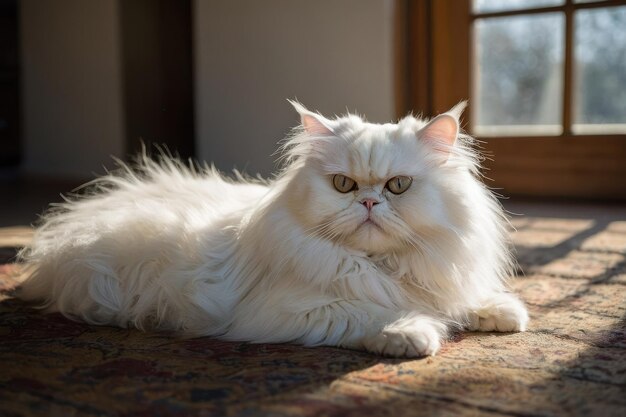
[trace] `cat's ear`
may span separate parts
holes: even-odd
[[[428,142],[433,146],[435,150],[442,153],[446,160],[457,140],[460,128],[460,124],[459,119],[468,102],[464,101],[458,104],[448,111],[434,118],[425,126],[419,130],[418,135],[419,138]]]
[[[288,100],[289,102],[300,115],[301,119],[301,123],[306,132],[313,136],[327,136],[334,135],[331,126],[331,122],[319,114],[310,111],[297,101],[292,100]]]

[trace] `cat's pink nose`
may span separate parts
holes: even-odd
[[[372,207],[375,205],[379,204],[379,201],[376,200],[372,198],[367,198],[363,200],[362,199],[361,204],[362,204],[369,210],[367,211],[371,211]]]

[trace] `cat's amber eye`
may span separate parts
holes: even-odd
[[[401,194],[405,192],[409,188],[411,184],[413,179],[408,176],[397,176],[390,179],[386,184],[386,188],[394,194]]]
[[[333,184],[337,191],[344,193],[357,189],[357,185],[355,181],[350,178],[340,174],[333,175]]]

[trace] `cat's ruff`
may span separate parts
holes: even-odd
[[[257,342],[293,342],[308,345],[333,345],[366,350],[390,356],[418,356],[435,354],[451,329],[522,331],[529,318],[519,298],[507,291],[506,278],[512,273],[505,218],[497,200],[478,178],[478,160],[471,138],[459,132],[458,120],[464,104],[427,122],[410,116],[395,124],[373,125],[353,115],[330,120],[293,102],[303,123],[284,144],[285,168],[275,180],[267,182],[226,179],[213,169],[195,169],[165,156],[158,164],[144,156],[136,168],[123,168],[95,181],[98,192],[63,203],[46,214],[30,248],[22,253],[27,277],[18,293],[21,298],[41,302],[46,308],[89,323],[176,331],[186,336],[209,335],[224,339]]]

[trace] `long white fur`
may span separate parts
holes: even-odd
[[[523,331],[529,318],[521,301],[507,291],[506,279],[511,273],[511,256],[508,249],[506,221],[499,203],[478,178],[478,157],[468,136],[459,133],[457,141],[433,140],[425,134],[439,121],[428,122],[409,116],[396,124],[374,125],[352,115],[329,120],[293,102],[303,119],[302,126],[285,142],[285,168],[275,180],[268,182],[225,178],[212,168],[197,169],[165,156],[157,164],[144,155],[133,169],[126,166],[93,182],[98,191],[86,197],[71,198],[46,214],[31,246],[22,253],[27,277],[18,294],[22,299],[39,301],[49,310],[91,323],[175,331],[188,336],[210,335],[225,339],[258,342],[294,342],[309,345],[337,345],[395,356],[434,355],[450,329]],[[393,195],[382,187],[394,175],[411,175],[414,184],[402,195]],[[345,174],[359,183],[359,190],[342,195],[332,187],[332,175]],[[382,229],[361,224],[368,211],[359,201],[368,195],[382,200],[371,212]],[[458,122],[462,105],[445,114]]]

